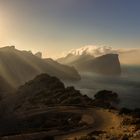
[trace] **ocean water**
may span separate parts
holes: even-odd
[[[100,90],[111,90],[117,93],[119,93],[118,94],[120,98],[120,105],[121,107],[136,108],[140,108],[140,67],[132,66],[123,66],[122,69],[122,74],[121,76],[113,77],[100,75],[88,73],[81,73],[82,80],[78,82],[70,83],[66,83],[66,85],[71,86],[75,86],[76,89],[80,90],[82,94],[85,94],[92,98],[94,98],[95,93],[96,93]]]

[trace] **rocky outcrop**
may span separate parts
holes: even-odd
[[[62,58],[58,59],[58,62],[63,63],[68,65],[73,66],[78,70],[82,72],[84,71],[85,72],[89,72],[101,74],[106,75],[120,75],[121,73],[121,68],[119,59],[118,54],[107,54],[102,56],[96,57],[96,58],[90,55],[86,54],[80,55],[82,56],[77,55],[75,56],[71,54],[72,55],[69,55],[64,58]]]
[[[102,90],[98,92],[94,95],[95,100],[94,98],[94,102],[95,106],[101,107],[104,108],[115,108],[113,109],[117,108],[118,105],[120,100],[118,94],[112,91],[106,90]]]
[[[42,53],[41,52],[37,52],[36,54],[35,52],[35,56],[40,57],[38,58],[42,58]]]
[[[28,82],[24,85],[20,87],[19,88],[17,91],[16,96],[17,94],[17,101],[15,107],[16,110],[23,110],[41,107],[42,106],[47,106],[64,105],[80,105],[82,106],[87,105],[91,105],[93,102],[93,100],[89,98],[85,95],[83,95],[77,90],[73,87],[65,87],[64,85],[58,78],[50,76],[46,74],[41,74],[34,79]]]
[[[96,58],[92,61],[90,61],[88,67],[89,65],[89,69],[91,65],[92,70],[98,73],[108,75],[120,75],[121,73],[121,68],[118,56],[118,54],[106,54],[108,55],[104,55]]]

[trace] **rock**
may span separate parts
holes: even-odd
[[[39,57],[37,58],[42,58],[42,53],[41,52],[37,52],[36,54],[35,52],[35,56]]]
[[[123,114],[128,115],[132,113],[132,110],[127,108],[121,108],[119,112],[120,116],[121,115]]]
[[[120,75],[121,73],[121,68],[119,59],[118,54],[107,54],[102,56],[96,57],[96,58],[88,54],[77,55],[69,54],[69,55],[63,58],[58,59],[57,61],[63,64],[67,64],[68,65],[73,66],[80,71],[96,73],[106,75]]]
[[[94,101],[96,106],[98,106],[106,108],[112,108],[113,109],[114,107],[114,110],[117,106],[119,102],[119,98],[117,93],[110,91],[106,90],[102,90],[98,92],[94,95],[95,100],[94,98]]]
[[[84,106],[91,105],[93,104],[93,100],[86,96],[81,94],[80,91],[77,90],[73,87],[68,87],[66,88],[62,82],[57,78],[46,74],[40,74],[42,75],[38,75],[37,77],[30,81],[25,84],[18,89],[16,95],[17,95],[16,99],[17,101],[15,104],[15,110],[30,110],[31,108],[45,106],[64,105],[77,105]]]
[[[98,136],[102,134],[105,134],[107,132],[105,131],[101,131],[103,130],[98,131],[100,130],[96,131],[96,130],[88,134],[88,136]]]
[[[121,140],[129,140],[129,136],[125,135],[123,136],[122,136]]]

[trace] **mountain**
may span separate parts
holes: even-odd
[[[37,52],[36,54],[35,52],[35,56],[40,57],[38,58],[42,58],[42,53],[41,52]]]
[[[6,80],[5,82],[5,78],[4,80],[1,76],[0,79],[0,103],[1,101],[2,100],[6,98],[4,97],[8,97],[11,93],[15,92],[15,90],[12,86],[11,88],[11,85],[8,84]]]
[[[120,110],[116,110],[111,104],[118,102],[118,97],[117,93],[111,91],[105,90],[100,91],[94,95],[95,99],[91,99],[85,95],[83,95],[77,90],[73,87],[65,87],[63,83],[57,78],[53,76],[46,74],[41,74],[32,80],[19,87],[15,95],[16,100],[14,108],[11,113],[6,113],[0,120],[0,124],[1,139],[10,139],[15,140],[19,139],[38,140],[36,139],[52,140],[66,137],[70,139],[84,140],[105,139],[115,139],[113,138],[124,140],[139,138],[140,113],[140,109],[131,110],[129,109],[123,108]],[[86,133],[81,138],[81,132],[85,131]],[[75,133],[74,137],[71,134]],[[8,108],[10,106],[8,101]],[[79,138],[74,138],[75,136]]]
[[[120,75],[121,73],[121,68],[118,56],[118,54],[106,54],[98,57],[94,57],[93,55],[85,53],[84,53],[80,55],[70,54],[69,54],[65,57],[57,59],[58,62],[64,64],[71,66],[73,66],[79,71],[90,72],[106,75]]]
[[[71,73],[72,71],[76,73],[77,73],[78,76],[78,74],[74,67],[65,65],[57,62],[58,61],[54,61],[54,60],[50,58],[45,58],[47,59],[43,59],[46,61],[47,65],[51,65],[54,69],[58,69],[63,72],[65,73],[66,71],[68,73],[70,77],[68,78],[71,79],[71,75],[73,78],[74,74],[73,77]],[[79,78],[80,78],[80,77],[79,76]]]
[[[8,46],[6,47],[0,48],[0,76],[8,82],[10,86],[16,87],[35,77],[37,75],[43,73],[47,73],[51,75],[59,77],[60,79],[67,80],[79,80],[80,78],[79,74],[78,73],[74,68],[67,66],[62,65],[57,63],[57,66],[54,65],[54,61],[52,65],[51,62],[47,62],[47,60],[44,60],[34,55],[29,51],[21,51],[14,48],[16,47],[12,46]]]
[[[86,96],[81,94],[80,91],[77,90],[73,87],[65,87],[64,85],[57,77],[51,76],[47,74],[43,74],[39,75],[32,80],[19,87],[15,95],[17,95],[17,100],[15,108],[16,111],[31,110],[33,109],[31,108],[41,108],[43,107],[59,105],[59,106],[64,105],[91,105],[93,102],[93,100]]]

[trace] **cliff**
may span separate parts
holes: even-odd
[[[74,66],[78,71],[83,72],[83,71],[85,72],[89,72],[101,74],[106,75],[120,75],[121,73],[121,67],[119,59],[118,54],[107,54],[102,56],[96,57],[96,58],[92,56],[87,54],[82,54],[84,55],[69,55],[63,58],[61,58],[57,60],[58,62],[72,66]]]

